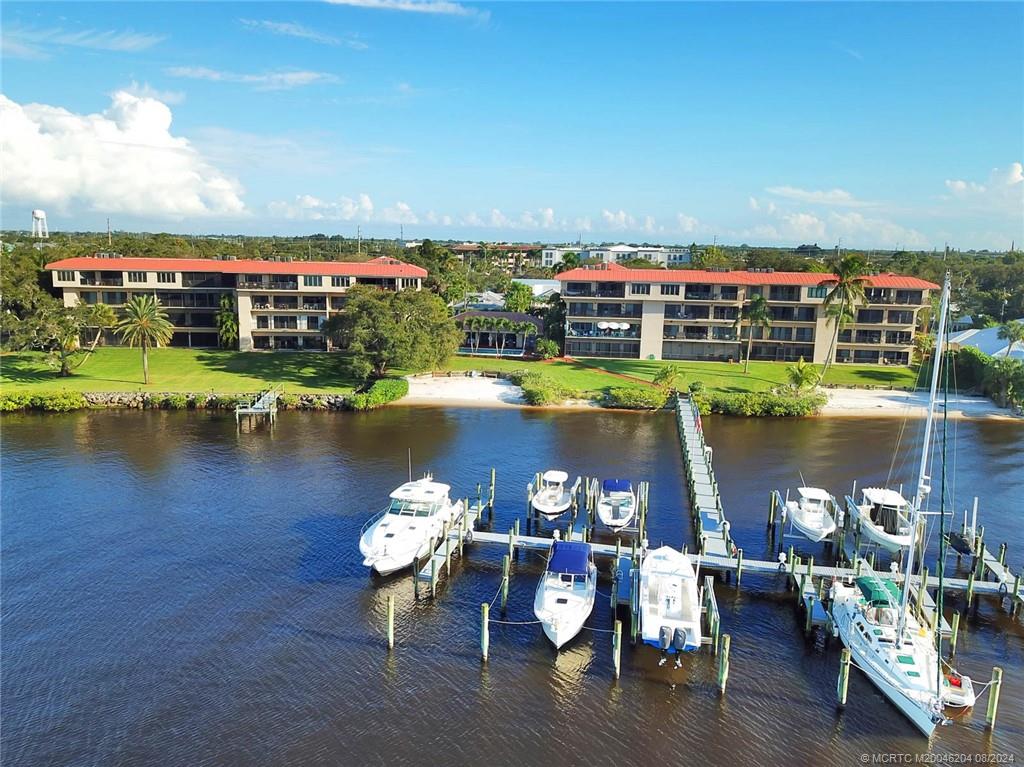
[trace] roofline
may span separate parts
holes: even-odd
[[[710,283],[726,285],[771,285],[820,286],[836,280],[836,275],[830,273],[767,271],[718,271],[679,269],[674,270],[631,268],[616,264],[604,264],[594,267],[579,267],[554,275],[559,282],[576,281],[612,281],[648,283]],[[891,287],[905,289],[938,290],[939,285],[919,278],[891,273],[868,275],[862,276],[869,287]]]
[[[426,269],[397,259],[382,257],[361,262],[327,261],[274,261],[250,259],[227,260],[207,259],[150,257],[126,257],[112,258],[89,256],[80,256],[52,262],[44,266],[47,271],[65,270],[124,271],[172,271],[235,274],[256,273],[338,276],[394,277],[425,278],[428,274]]]

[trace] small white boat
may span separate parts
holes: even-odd
[[[572,501],[572,493],[565,485],[569,478],[567,472],[555,470],[549,470],[542,475],[540,489],[533,495],[531,503],[533,508],[546,518],[555,518],[569,509]]]
[[[975,705],[976,697],[972,681],[968,676],[959,674],[954,670],[947,670],[943,677],[943,684],[942,701],[945,706],[953,708],[970,708]]]
[[[409,566],[429,552],[430,540],[441,538],[446,523],[454,521],[462,511],[462,500],[452,504],[449,498],[450,486],[433,481],[429,475],[421,479],[405,483],[390,494],[390,505],[367,522],[361,531],[359,547],[364,559],[364,565],[372,568],[382,575],[387,575]]]
[[[786,500],[785,505],[786,516],[794,527],[812,542],[818,543],[832,534],[836,529],[835,514],[837,505],[834,497],[824,489],[809,487],[799,487],[797,491],[799,498],[795,500]]]
[[[867,487],[862,489],[862,502],[851,509],[855,522],[859,522],[864,536],[894,554],[909,546],[913,536],[912,526],[910,520],[910,504],[899,492],[885,488]]]
[[[592,610],[596,596],[597,574],[590,545],[582,542],[556,540],[552,543],[545,573],[538,584],[535,596],[534,612],[541,624],[545,634],[556,648],[560,648],[579,633]]]
[[[629,480],[617,479],[609,479],[603,481],[597,505],[597,515],[603,524],[613,530],[618,530],[627,526],[634,519],[636,512],[636,495]]]
[[[644,642],[660,649],[663,654],[697,651],[701,645],[701,608],[694,569],[687,556],[667,545],[646,554],[640,569],[639,603],[641,636]],[[676,665],[681,665],[677,654]],[[664,654],[661,663],[665,662]]]

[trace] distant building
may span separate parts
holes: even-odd
[[[216,318],[222,296],[229,296],[236,306],[240,350],[260,349],[329,349],[329,343],[321,331],[322,324],[345,306],[345,293],[354,285],[372,285],[388,290],[419,290],[428,271],[386,256],[363,262],[313,262],[155,258],[124,258],[114,254],[108,257],[76,257],[50,263],[45,268],[53,274],[53,285],[62,291],[65,306],[104,303],[118,310],[135,295],[155,295],[166,308],[174,330],[170,346],[213,347],[218,345]]]
[[[619,263],[636,259],[643,259],[664,267],[683,265],[691,262],[691,253],[687,247],[640,246],[619,244],[610,246],[589,246],[585,248],[571,247],[547,247],[542,252],[542,266],[553,267],[562,262],[563,257],[570,252],[577,254],[582,261],[601,261],[607,263]]]
[[[512,282],[527,285],[533,292],[535,303],[544,303],[554,294],[558,293],[560,289],[560,283],[554,279],[543,279],[513,278]]]
[[[968,329],[950,334],[948,341],[951,349],[955,350],[964,347],[973,347],[986,354],[996,357],[1007,356],[1008,345],[1007,341],[998,337],[1000,327],[989,327],[977,329]],[[1009,354],[1010,358],[1024,360],[1024,344],[1017,344]],[[1024,322],[1024,318],[1018,321]]]

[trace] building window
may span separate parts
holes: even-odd
[[[146,273],[139,271],[128,271],[127,276],[128,282],[135,283],[146,283]]]
[[[651,291],[651,284],[634,283],[630,285],[630,293],[636,295],[649,295]]]
[[[344,276],[331,276],[331,286],[337,288],[346,288],[350,286],[350,277]]]
[[[74,271],[66,271],[62,270],[57,272],[57,276],[58,280],[66,282],[73,282],[75,273]]]
[[[88,291],[86,292],[82,292],[79,294],[81,302],[85,304],[96,304],[98,300],[98,295],[96,292]]]
[[[815,287],[809,287],[807,292],[808,298],[826,298],[828,291],[828,286],[817,286]]]
[[[174,283],[175,281],[175,272],[157,272],[157,282],[165,284]]]
[[[303,275],[303,285],[306,287],[322,287],[322,277],[318,275]]]
[[[668,285],[670,284],[662,284],[660,289],[662,295],[672,295],[676,296],[680,295],[680,285],[676,284]]]
[[[123,292],[103,292],[103,302],[109,305],[119,305],[124,304],[127,300],[127,293]]]

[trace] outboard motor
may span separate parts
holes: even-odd
[[[686,647],[686,632],[684,629],[676,628],[674,635],[674,640],[673,645],[677,652],[683,652]]]
[[[663,651],[667,650],[672,646],[673,636],[673,631],[671,627],[661,626],[659,633],[659,646]]]

